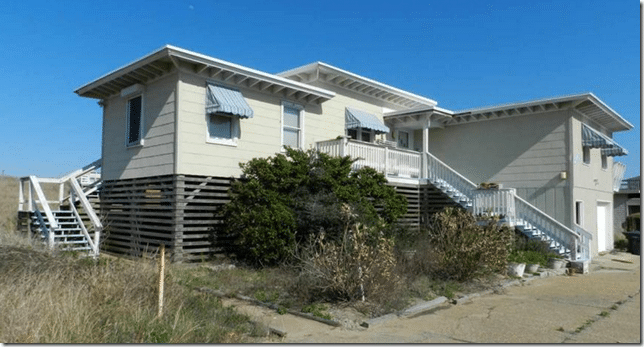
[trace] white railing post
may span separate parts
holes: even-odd
[[[384,173],[385,177],[389,175],[387,174],[390,172],[393,172],[393,170],[391,171],[389,169],[389,150],[386,146],[384,150]]]
[[[32,185],[31,180],[28,180],[28,186],[27,184],[28,190],[28,197],[29,195],[28,205],[29,211],[32,212],[35,210],[35,203],[34,190],[32,189]]]
[[[339,156],[342,157],[346,156],[346,149],[348,141],[347,142],[347,137],[342,137],[339,150]]]
[[[29,176],[34,189],[47,218],[50,224],[50,229],[54,230],[58,229],[58,225],[50,208],[47,200],[35,176]]]
[[[22,179],[20,179],[19,182],[19,196],[18,211],[23,211],[24,203],[24,196],[23,187],[24,183]]]

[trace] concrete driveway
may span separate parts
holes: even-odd
[[[616,253],[596,257],[591,264],[591,274],[568,276],[564,275],[533,280],[518,286],[508,287],[498,294],[484,295],[456,305],[445,303],[422,315],[411,318],[394,317],[375,325],[357,330],[338,328],[288,315],[276,315],[263,317],[265,323],[288,333],[281,342],[310,343],[530,343],[641,343],[640,323],[640,257],[625,253]]]

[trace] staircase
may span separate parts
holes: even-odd
[[[517,195],[515,189],[501,189],[481,190],[472,182],[441,161],[430,153],[425,153],[427,166],[427,180],[464,208],[472,212],[475,216],[482,215],[494,215],[503,217],[503,222],[514,227],[529,238],[547,243],[551,251],[569,260],[582,261],[590,259],[590,242],[592,235],[578,226],[573,230],[567,227]]]
[[[78,220],[72,211],[66,210],[51,211],[58,226],[51,234],[54,240],[54,244],[62,246],[61,250],[68,251],[91,251],[90,239],[85,236],[81,228],[82,221]],[[33,233],[40,233],[42,239],[45,243],[50,234],[48,230],[52,230],[51,225],[46,218],[42,218],[42,215],[37,212],[32,215],[30,225]]]
[[[87,252],[91,256],[98,256],[100,236],[103,226],[90,201],[97,199],[97,194],[101,184],[97,171],[100,167],[100,159],[91,164],[67,174],[60,178],[40,178],[33,176],[20,178],[18,216],[20,225],[27,225],[27,229],[33,234],[37,235],[51,248],[57,247],[62,250]],[[58,188],[58,199],[51,199],[46,196],[43,189],[44,184],[53,185]]]

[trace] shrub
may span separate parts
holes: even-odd
[[[327,238],[336,239],[341,238],[344,222],[341,217],[341,206],[348,205],[355,211],[356,219],[364,224],[373,225],[375,221],[383,220],[386,225],[390,225],[406,212],[406,199],[387,184],[383,175],[368,167],[351,171],[353,160],[348,157],[333,157],[313,150],[305,151],[287,148],[286,153],[267,158],[256,158],[240,165],[243,172],[243,179],[233,183],[231,190],[231,201],[222,208],[224,233],[235,237],[239,256],[251,263],[262,265],[276,264],[288,259],[294,252],[298,244],[306,244],[315,234],[325,233]]]
[[[494,219],[487,220],[484,225],[477,224],[476,219],[468,212],[459,208],[447,208],[432,217],[429,228],[429,240],[438,256],[438,265],[437,274],[449,279],[455,279],[461,281],[466,280],[490,271],[504,271],[507,264],[507,256],[512,243],[512,232],[510,228],[498,225],[498,220]]]
[[[630,231],[635,231],[640,230],[641,226],[640,222],[640,213],[637,213],[627,216],[624,226],[627,232]]]
[[[332,300],[346,300],[351,301],[366,298],[373,302],[385,301],[400,282],[400,278],[395,272],[396,262],[393,249],[393,241],[384,237],[369,227],[356,223],[352,228],[346,228],[341,241],[325,239],[325,234],[319,234],[305,251],[301,264],[301,284],[308,286],[310,295],[318,300],[323,297]]]
[[[628,240],[626,239],[619,239],[614,241],[614,248],[620,250],[626,250],[628,247]]]

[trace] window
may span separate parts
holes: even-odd
[[[403,148],[409,148],[409,134],[408,132],[400,131],[398,133],[398,147]]]
[[[583,163],[585,164],[589,164],[590,162],[590,147],[584,146],[583,149]]]
[[[301,148],[303,141],[302,135],[303,121],[303,109],[301,106],[289,103],[283,103],[282,122],[283,129],[282,138],[282,146],[289,146],[293,148]]]
[[[208,133],[207,142],[212,143],[236,146],[237,142],[236,142],[239,137],[239,117],[234,115],[217,113],[208,115]]]
[[[575,224],[576,224],[583,227],[583,202],[581,201],[576,201],[575,204]]]
[[[347,129],[347,135],[352,139],[357,140],[358,136],[358,134],[357,129]]]
[[[361,140],[367,142],[372,142],[371,131],[367,130],[363,130],[361,133]]]
[[[143,100],[141,95],[135,97],[128,100],[127,105],[127,146],[142,145],[142,109]]]
[[[608,168],[608,164],[607,155],[603,154],[601,156],[601,161],[602,169],[604,169],[604,170]]]

